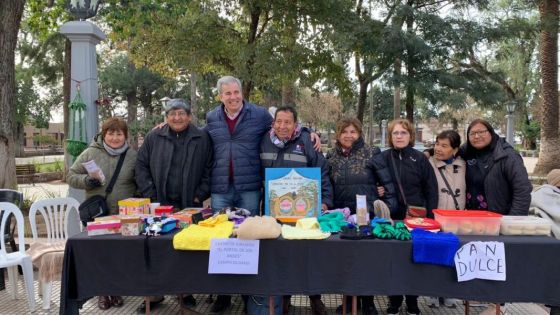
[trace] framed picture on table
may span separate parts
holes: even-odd
[[[264,196],[265,214],[273,217],[283,222],[294,222],[301,218],[308,217],[318,217],[321,213],[321,173],[320,168],[267,168],[265,171],[265,192]]]

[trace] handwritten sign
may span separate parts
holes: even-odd
[[[210,248],[208,274],[258,274],[259,254],[259,250],[260,240],[221,239],[212,239]]]
[[[483,242],[478,241],[474,242],[470,242],[462,246],[457,252],[454,258],[455,262],[456,270],[459,282],[475,279],[481,279],[501,281],[506,281],[506,264],[504,243],[500,242]]]

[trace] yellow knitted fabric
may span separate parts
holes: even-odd
[[[227,215],[219,215],[202,221],[197,225],[194,224],[189,226],[174,236],[173,241],[174,250],[209,250],[210,248],[211,239],[227,238],[232,234],[234,223],[227,220]]]
[[[317,218],[305,218],[297,220],[295,228],[288,225],[282,225],[282,237],[289,240],[302,239],[324,239],[328,238],[332,234],[328,233],[323,233],[320,228]]]

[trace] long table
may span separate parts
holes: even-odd
[[[499,241],[505,244],[507,271],[507,281],[474,280],[458,283],[455,268],[412,263],[412,243],[394,240],[343,240],[334,235],[325,240],[261,240],[258,275],[225,275],[207,274],[209,251],[177,251],[172,248],[172,234],[155,237],[110,235],[90,237],[84,232],[68,239],[65,251],[61,293],[60,314],[78,314],[78,306],[91,297],[101,295],[142,296],[190,293],[213,294],[250,294],[273,295],[299,294],[310,295],[323,293],[353,295],[393,295],[406,294],[451,297],[473,300],[497,302],[532,302],[560,305],[560,241],[550,237],[538,236],[460,236],[461,244],[471,241]]]

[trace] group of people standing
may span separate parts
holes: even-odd
[[[73,164],[67,178],[70,186],[86,190],[86,197],[105,194],[106,184],[88,175],[81,163],[95,159],[109,182],[121,154],[126,155],[114,189],[106,198],[112,213],[118,213],[117,201],[137,195],[180,209],[200,206],[209,196],[214,212],[230,206],[247,209],[254,215],[259,215],[265,167],[317,167],[321,169],[321,193],[323,210],[348,207],[355,213],[356,195],[367,195],[367,209],[373,214],[399,220],[404,218],[409,206],[424,207],[430,217],[434,208],[457,209],[482,209],[511,215],[527,215],[532,187],[521,158],[510,145],[498,136],[488,122],[478,119],[469,124],[466,143],[461,146],[460,134],[451,130],[444,131],[437,136],[433,154],[429,157],[415,149],[415,129],[408,120],[396,119],[388,125],[389,149],[383,151],[364,143],[361,122],[354,118],[344,118],[337,122],[335,147],[325,157],[320,150],[320,137],[299,123],[296,108],[288,106],[277,108],[273,118],[266,109],[243,100],[241,81],[228,75],[218,80],[217,88],[221,103],[206,115],[206,126],[201,129],[192,124],[192,115],[189,104],[176,98],[165,105],[167,123],[149,132],[137,154],[127,143],[128,130],[125,122],[119,118],[111,118],[104,122],[101,132]],[[230,296],[220,295],[212,307],[212,313],[219,313],[228,309],[231,303]],[[98,304],[101,309],[122,305],[122,297],[100,296]],[[404,296],[390,296],[387,314],[398,314]],[[363,314],[377,314],[372,297],[360,297]],[[326,314],[326,309],[319,296],[310,297],[313,314]],[[406,296],[407,313],[420,314],[416,296]],[[196,305],[196,300],[191,296],[185,296],[182,302],[188,305]],[[284,300],[284,311],[289,309],[289,300]],[[154,306],[164,298],[153,297]],[[139,312],[143,311],[146,305],[140,305]]]

